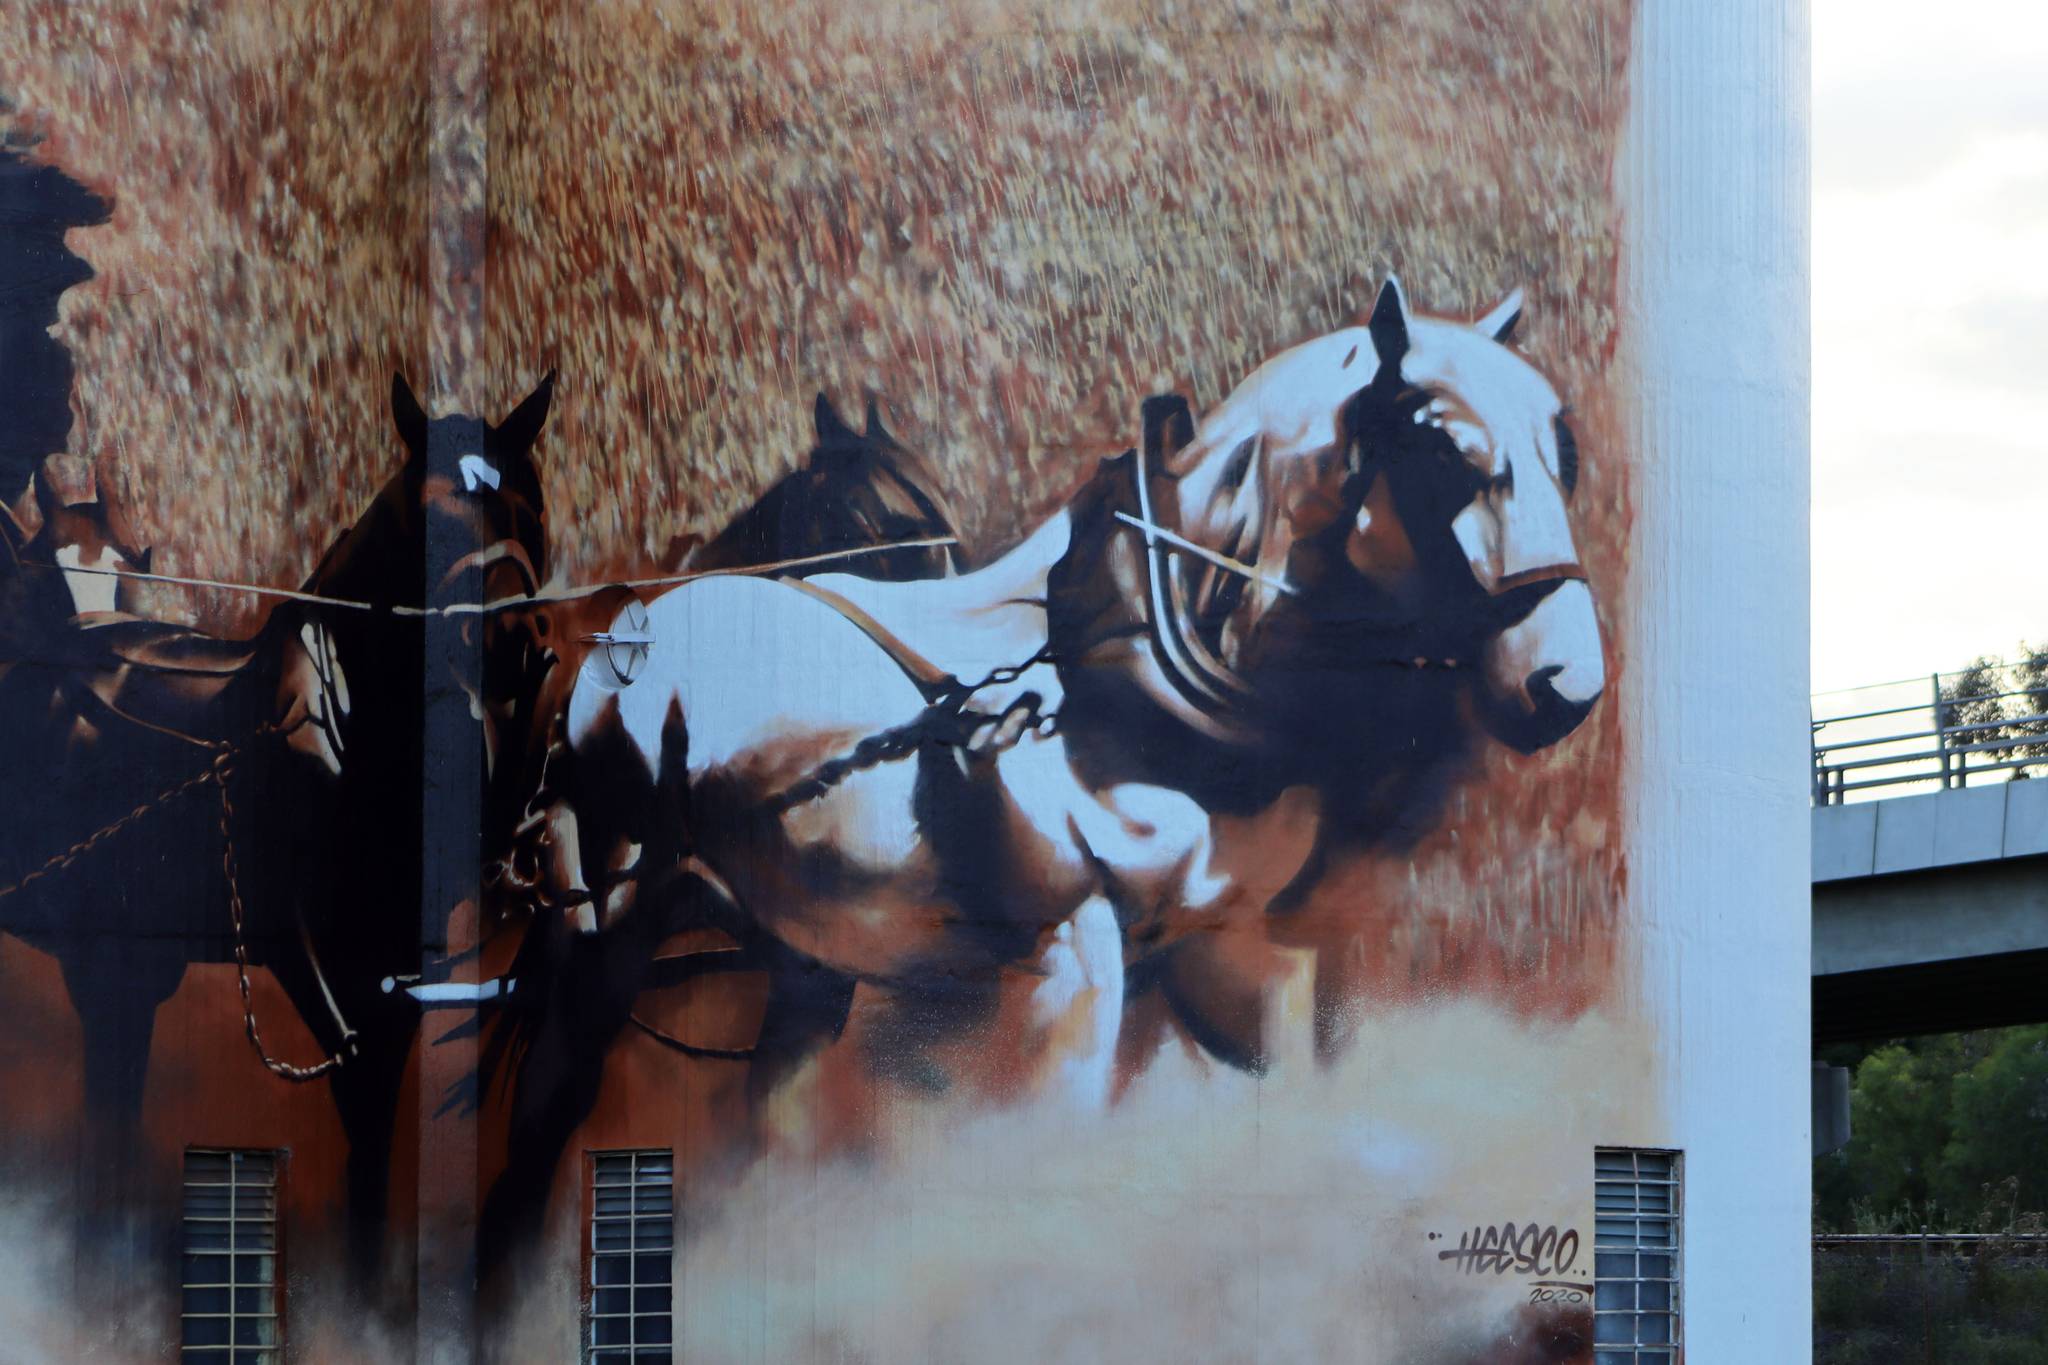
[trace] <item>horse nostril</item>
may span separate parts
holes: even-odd
[[[1569,698],[1558,690],[1555,682],[1565,671],[1561,665],[1550,665],[1531,673],[1524,684],[1531,708],[1527,732],[1520,737],[1517,746],[1529,751],[1548,746],[1574,731],[1590,712],[1598,699],[1599,692],[1582,699]]]

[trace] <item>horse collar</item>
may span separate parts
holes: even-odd
[[[1169,683],[1208,721],[1208,727],[1230,732],[1242,732],[1241,718],[1253,696],[1252,685],[1225,661],[1216,655],[1190,626],[1186,592],[1176,568],[1177,552],[1192,552],[1205,561],[1259,582],[1265,579],[1251,566],[1198,546],[1171,528],[1162,526],[1153,512],[1149,474],[1142,450],[1131,451],[1131,466],[1139,516],[1136,520],[1118,513],[1118,522],[1142,536],[1143,604],[1146,624],[1155,644],[1155,657]]]

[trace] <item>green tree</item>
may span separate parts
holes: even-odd
[[[2011,715],[2021,718],[2011,726],[2018,735],[2031,738],[2020,746],[2020,753],[2031,758],[2048,758],[2048,720],[2035,718],[2048,717],[2048,644],[2036,645],[2022,640],[2017,661],[2011,665],[2015,690],[2020,694],[2010,700]],[[2029,775],[2027,768],[2015,771],[2016,777]]]
[[[2015,1212],[2048,1208],[2048,1025],[2003,1030],[1984,1058],[1954,1078],[1947,1138],[1941,1152],[1933,1193],[1952,1209],[1976,1208],[1985,1202],[1987,1188],[2015,1178],[2018,1186],[2010,1196]]]
[[[2011,660],[1983,656],[1938,683],[1937,721],[1943,730],[1973,727],[1945,738],[1945,745],[1961,748],[1973,744],[1997,744],[1992,748],[1958,756],[1964,767],[2020,759],[2048,759],[2048,720],[2038,719],[2048,713],[2048,648],[2023,641]],[[2014,779],[2031,776],[2028,767],[2010,769]]]
[[[1841,1178],[1827,1183],[1841,1206],[1831,1211],[1844,1227],[1853,1202],[1887,1213],[1905,1206],[1925,1206],[1934,1194],[1936,1167],[1950,1139],[1951,1048],[1893,1044],[1870,1054],[1856,1070],[1851,1093],[1851,1139],[1837,1164]]]
[[[1824,1231],[1915,1229],[1924,1224],[1946,1231],[1975,1231],[1988,1204],[1998,1204],[2000,1231],[2011,1217],[2048,1207],[2048,1024],[1987,1032],[1930,1036],[1884,1044],[1855,1055],[1856,1049],[1839,1049],[1823,1060],[1855,1067],[1851,1096],[1852,1141],[1841,1151],[1815,1160],[1815,1225]]]
[[[1945,730],[1968,726],[1998,724],[2006,716],[2002,700],[2004,661],[1990,656],[1981,656],[1938,684],[1940,701],[1939,724]],[[1977,731],[1955,737],[1958,744],[1978,742],[1999,737],[1993,731]]]

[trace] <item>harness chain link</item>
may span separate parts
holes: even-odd
[[[253,1005],[244,921],[244,907],[235,867],[232,827],[233,811],[228,776],[238,749],[222,744],[210,770],[219,787],[221,801],[220,826],[223,839],[222,865],[228,891],[239,986],[247,1035],[262,1064],[275,1075],[295,1084],[314,1080],[342,1066],[356,1036],[329,997],[327,1004],[342,1037],[339,1047],[320,1062],[303,1067],[272,1058],[261,1039]],[[263,730],[273,733],[286,733],[283,727],[268,724]],[[310,962],[317,981],[321,976],[317,961]]]
[[[766,808],[777,816],[820,797],[854,774],[913,755],[926,740],[961,746],[984,724],[992,724],[999,730],[1006,719],[1020,708],[1027,710],[1027,728],[1046,738],[1055,733],[1059,714],[1039,715],[1035,700],[1023,699],[997,716],[966,719],[965,705],[983,689],[1015,681],[1031,668],[1052,658],[1049,646],[1021,664],[1001,666],[976,683],[951,682],[911,720],[861,739],[849,753],[822,762],[815,770],[767,800]]]
[[[235,867],[232,827],[233,809],[228,780],[234,762],[245,746],[201,739],[200,744],[215,753],[207,769],[176,784],[45,861],[10,885],[0,887],[2,901],[68,869],[143,817],[208,784],[217,784],[221,799],[220,828],[223,839],[222,868],[227,882],[234,954],[247,1035],[265,1069],[293,1083],[315,1080],[342,1065],[355,1034],[336,1010],[334,1019],[342,1034],[343,1046],[313,1066],[299,1066],[272,1058],[263,1044],[253,1006],[243,901]],[[250,740],[289,735],[313,718],[309,714],[288,726],[266,722],[253,733]]]
[[[217,779],[210,768],[173,786],[34,868],[12,884],[0,888],[0,900],[4,900],[40,881],[58,874],[82,859],[104,842],[141,818],[189,791]]]

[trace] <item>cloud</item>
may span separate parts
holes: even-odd
[[[1823,0],[1815,8],[1815,156],[1813,240],[1813,631],[1816,686],[1846,685],[1954,667],[1976,654],[2010,649],[2023,634],[2048,632],[2030,534],[2048,511],[2048,274],[2042,267],[2041,223],[2048,222],[2048,53],[2048,13],[2033,5],[1984,0],[1950,7],[1935,24],[1919,6]]]

